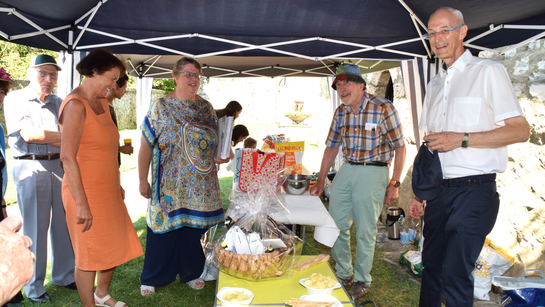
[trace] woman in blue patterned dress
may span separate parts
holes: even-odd
[[[142,136],[138,160],[140,193],[150,200],[147,212],[147,238],[144,267],[141,276],[141,295],[151,295],[155,293],[155,287],[161,287],[173,282],[179,274],[180,280],[194,289],[203,289],[204,281],[199,278],[204,268],[205,258],[200,243],[200,237],[209,228],[222,222],[224,218],[215,163],[222,162],[214,159],[214,150],[217,140],[216,132],[217,120],[212,104],[197,95],[200,84],[201,65],[194,59],[183,57],[176,62],[172,73],[176,84],[176,91],[154,101],[141,126]],[[151,184],[147,179],[151,163]]]

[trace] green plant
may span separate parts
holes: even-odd
[[[176,85],[174,79],[154,79],[152,88],[154,89],[161,90],[165,91],[165,93],[169,93],[174,91],[176,87]]]
[[[17,44],[4,41],[0,41],[0,66],[5,68],[12,78],[22,79],[26,79],[26,72],[31,59],[38,54],[47,54],[53,56],[56,60],[58,57],[58,53],[50,50],[35,48]]]

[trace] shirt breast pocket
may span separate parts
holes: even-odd
[[[381,134],[380,128],[377,124],[373,124],[359,130],[359,136],[355,140],[355,149],[359,151],[371,151],[380,145],[379,142]]]
[[[473,126],[478,124],[479,122],[481,107],[481,98],[471,97],[456,97],[455,100],[453,109],[454,113],[453,119],[453,123],[457,125],[464,126]]]

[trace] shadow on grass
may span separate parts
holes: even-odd
[[[155,296],[147,297],[140,296],[140,275],[142,271],[144,262],[144,256],[141,256],[117,267],[110,286],[110,294],[113,298],[124,302],[131,307],[168,306],[191,307],[195,306],[200,307],[210,307],[214,305],[216,281],[206,282],[205,288],[201,290],[194,290],[185,284],[178,281],[172,283],[164,287],[157,288]],[[51,269],[48,264],[48,271],[45,288],[52,298],[51,302],[46,304],[34,303],[28,300],[23,301],[23,306],[60,306],[65,307],[81,306],[77,291],[68,290],[62,287],[54,286],[49,283]],[[146,245],[146,229],[147,227],[145,217],[141,217],[133,224],[138,234],[141,243],[144,249]],[[173,244],[184,244],[181,242],[173,242]]]
[[[144,260],[143,256],[132,260],[118,267],[114,275],[110,288],[110,295],[114,298],[126,302],[128,306],[135,307],[141,306],[190,307],[209,307],[214,306],[216,281],[207,282],[204,290],[193,290],[186,285],[178,281],[157,289],[155,295],[150,297],[144,297],[140,295],[140,275],[142,271]],[[360,303],[365,300],[371,300],[381,307],[418,306],[419,288],[411,284],[407,276],[399,275],[397,268],[381,260],[383,252],[376,249],[371,274],[374,279],[369,293],[355,303]],[[23,301],[23,306],[81,306],[77,292],[68,290],[62,287],[53,286],[47,282],[45,288],[52,298],[52,302],[45,304],[34,303],[27,300]],[[305,255],[330,254],[332,249],[314,241],[314,226],[306,226],[306,236]],[[133,223],[144,250],[146,245],[146,231],[147,227],[145,217],[141,217]],[[223,198],[225,194],[224,208],[228,208],[229,203],[227,198],[230,193],[230,188],[232,184],[232,177],[222,177],[220,183]],[[351,228],[351,243],[353,258],[355,257],[355,243],[356,227]],[[48,265],[48,273],[46,280],[50,279],[50,268]],[[334,260],[330,260],[331,267],[335,268]],[[324,200],[324,204],[328,209],[328,203]],[[184,244],[181,242],[173,242],[173,244]]]
[[[394,307],[417,306],[419,297],[420,288],[411,283],[409,277],[405,275],[400,275],[396,266],[393,266],[380,259],[383,258],[383,251],[376,249],[374,254],[373,265],[371,273],[373,280],[368,294],[356,301],[356,305],[367,300],[374,301],[378,307]],[[311,255],[322,254],[331,254],[331,248],[321,244],[314,240],[314,226],[306,226],[306,235],[305,254]],[[356,251],[356,227],[354,226],[350,230],[352,259],[354,263]],[[324,205],[329,211],[329,202],[321,198]],[[335,272],[335,262],[330,258],[329,263]]]
[[[142,271],[144,262],[143,256],[126,263],[119,267],[112,283],[111,289],[116,289],[120,295],[122,295],[129,306],[178,306],[183,307],[196,306],[209,307],[214,305],[215,289],[216,285],[216,281],[206,282],[205,288],[201,290],[194,290],[178,280],[164,287],[157,288],[155,295],[148,297],[141,296],[140,291],[140,275]],[[146,241],[146,232],[147,226],[145,217],[141,217],[133,224],[137,232],[142,245],[145,251]],[[183,242],[171,242],[174,244],[183,244]]]

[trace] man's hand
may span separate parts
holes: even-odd
[[[385,203],[388,204],[393,203],[391,202],[396,201],[399,197],[399,189],[395,187],[391,184],[388,184],[385,195],[384,200]]]
[[[420,217],[424,215],[423,204],[423,202],[415,198],[410,202],[408,209],[409,207],[409,212],[411,217],[415,219],[420,219]]]
[[[34,267],[35,255],[28,249],[32,246],[32,242],[29,237],[16,234],[15,232],[21,228],[22,223],[17,217],[9,217],[0,222],[0,279],[2,282],[0,285],[0,305],[2,305],[11,299],[23,286],[29,282],[34,273]]]
[[[124,145],[119,147],[118,151],[124,154],[131,155],[133,153],[134,149],[131,145]]]
[[[47,144],[59,147],[61,146],[61,131],[55,131],[45,130],[39,127],[35,126],[31,119],[28,117],[26,117],[21,120],[21,128],[19,132],[24,141],[28,143]]]
[[[432,150],[436,150],[439,152],[445,152],[453,150],[461,146],[464,137],[464,133],[448,132],[439,132],[437,133],[432,133],[424,137],[424,141],[428,141],[427,146]]]
[[[324,181],[320,182],[321,181],[317,181],[316,184],[315,184],[310,188],[309,192],[311,195],[320,196],[321,196],[324,190]]]

